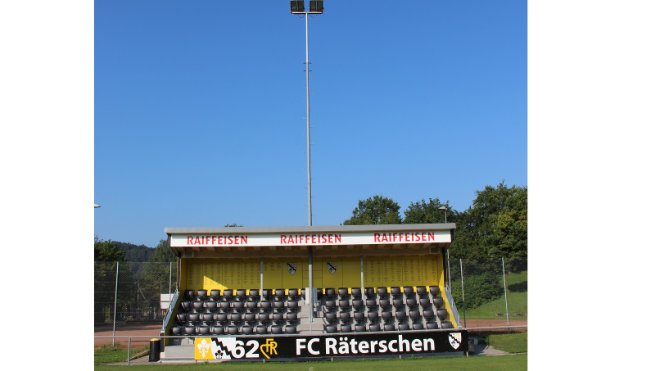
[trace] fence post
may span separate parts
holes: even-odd
[[[168,295],[170,295],[170,300],[171,298],[171,290],[172,272],[172,262],[169,262],[169,282],[168,291]]]
[[[504,294],[505,305],[506,313],[507,324],[510,324],[509,315],[508,303],[507,294],[507,290],[505,274],[505,268],[504,259],[502,256],[502,274],[503,278]]]
[[[464,328],[467,328],[466,307],[465,297],[464,288],[464,280],[462,262],[462,258],[460,258],[459,260],[461,279],[462,300],[463,302],[463,316]]]
[[[131,338],[129,335],[128,342],[128,352],[127,361],[128,365],[130,365],[131,353]]]
[[[452,284],[451,279],[451,271],[449,249],[446,249],[447,262],[448,278],[449,283],[448,286],[449,293],[451,294],[451,288]]]
[[[116,279],[115,286],[114,308],[113,321],[113,339],[112,343],[113,347],[115,346],[115,342],[116,324],[116,320],[117,300],[118,280],[119,272],[119,262],[117,261]]]

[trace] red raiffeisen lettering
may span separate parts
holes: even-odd
[[[397,233],[374,233],[374,242],[380,243],[387,242],[430,242],[435,241],[435,232],[401,232]]]
[[[280,245],[303,245],[326,244],[338,244],[342,242],[342,234],[291,234],[287,235],[280,235]]]
[[[214,246],[237,245],[248,245],[248,236],[242,235],[198,235],[194,236],[189,234],[187,237],[187,246]]]

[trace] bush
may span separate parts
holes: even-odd
[[[497,298],[503,294],[500,281],[497,275],[493,273],[484,273],[477,275],[471,275],[464,278],[464,284],[466,308],[469,309],[476,308]],[[461,285],[460,278],[452,281],[452,295],[459,309],[463,308]]]

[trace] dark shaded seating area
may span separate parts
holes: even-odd
[[[364,292],[359,288],[327,288],[323,290],[318,290],[320,310],[323,314],[324,322],[324,329],[325,333],[350,332],[406,331],[410,330],[441,329],[453,328],[438,286],[406,286],[396,287],[365,287]]]
[[[258,289],[226,289],[221,292],[217,290],[186,290],[177,310],[174,324],[171,330],[171,335],[177,336],[218,335],[287,334],[294,334],[298,333],[301,294],[299,289],[295,288],[287,289],[279,288],[277,289],[265,289],[260,294]]]

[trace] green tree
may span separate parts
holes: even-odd
[[[483,190],[478,192],[472,206],[461,215],[457,216],[457,224],[456,239],[452,246],[452,252],[456,252],[455,257],[459,257],[476,262],[484,260],[497,261],[504,257],[510,271],[517,272],[526,269],[527,253],[527,187],[507,186],[501,182],[496,187],[486,186]]]
[[[358,225],[381,224],[401,224],[401,218],[399,214],[400,206],[392,199],[378,195],[376,195],[365,200],[360,200],[357,207],[352,211],[352,217],[343,223],[345,225]]]
[[[103,324],[109,316],[114,299],[117,264],[124,261],[124,252],[119,248],[118,244],[112,241],[103,241],[95,238],[94,247],[94,318],[95,324]]]
[[[174,290],[176,282],[176,256],[172,251],[167,240],[161,240],[151,254],[149,260],[146,264],[142,276],[136,281],[140,290],[138,297],[140,299],[138,304],[142,308],[149,307],[153,313],[157,313],[160,309],[160,295]]]
[[[429,198],[429,201],[423,200],[413,203],[412,202],[404,212],[404,218],[403,223],[408,224],[440,223],[444,223],[446,218],[447,222],[453,222],[456,218],[456,212],[448,205],[448,201],[443,203],[437,198]]]

